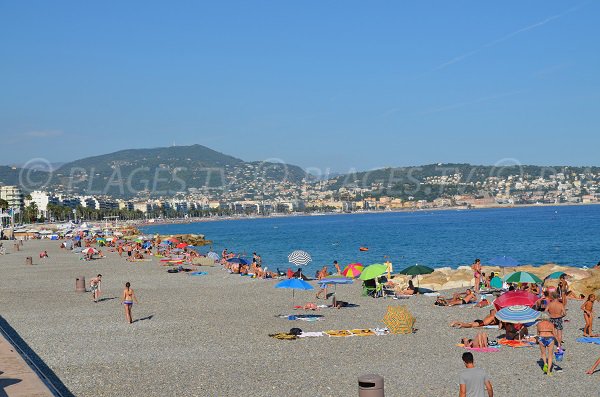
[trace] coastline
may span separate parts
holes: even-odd
[[[126,221],[128,225],[139,227],[168,225],[173,224],[185,224],[211,222],[229,221],[259,219],[282,218],[321,216],[373,214],[406,213],[416,213],[438,211],[466,211],[496,209],[507,209],[557,207],[557,208],[572,207],[593,206],[600,205],[600,203],[554,203],[550,204],[530,204],[508,205],[493,205],[472,207],[462,206],[415,209],[371,210],[364,211],[344,212],[308,213],[297,212],[299,213],[268,215],[241,215],[186,218],[175,218],[162,220],[156,219],[151,223],[143,220],[135,221]]]

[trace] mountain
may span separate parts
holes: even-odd
[[[110,195],[116,197],[131,197],[142,193],[149,196],[166,196],[195,189],[234,191],[239,185],[250,185],[259,193],[265,186],[284,181],[299,183],[308,176],[300,167],[284,164],[265,162],[246,162],[240,159],[220,153],[201,145],[162,147],[161,148],[124,150],[113,153],[81,159],[64,164],[53,173],[53,187],[66,192],[94,195]]]
[[[38,186],[42,186],[48,182],[51,176],[48,172],[42,170],[30,168],[28,169],[11,166],[0,166],[0,185],[18,185],[25,191],[35,190]]]

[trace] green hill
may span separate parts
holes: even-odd
[[[104,155],[85,158],[62,165],[53,175],[54,188],[74,193],[99,195],[104,194],[116,197],[130,197],[144,191],[151,196],[165,196],[194,189],[218,189],[225,190],[234,185],[242,185],[246,183],[254,183],[258,180],[265,184],[276,181],[288,180],[298,184],[307,174],[299,167],[290,165],[273,163],[247,162],[218,152],[201,145],[192,145],[161,148],[124,150]]]

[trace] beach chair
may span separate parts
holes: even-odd
[[[363,281],[363,285],[362,296],[370,296],[375,297],[377,290],[377,286],[376,282],[373,278],[372,280],[367,280]]]

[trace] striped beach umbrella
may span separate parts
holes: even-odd
[[[354,263],[347,265],[343,270],[341,274],[346,277],[350,278],[354,278],[360,276],[364,268],[361,263]]]
[[[305,251],[301,250],[295,250],[288,255],[288,261],[293,264],[299,266],[305,265],[311,262],[312,260],[311,256]]]
[[[522,324],[531,323],[537,320],[541,316],[541,312],[533,309],[528,306],[520,305],[506,307],[500,310],[496,314],[496,318],[502,322],[511,323],[518,323]]]

